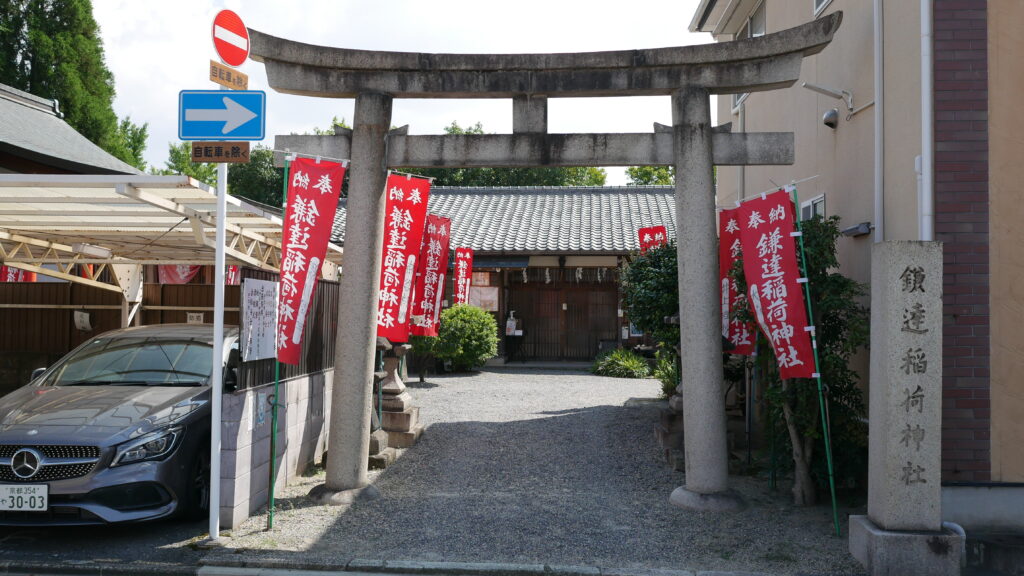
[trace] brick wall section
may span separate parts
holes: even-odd
[[[934,0],[935,237],[944,243],[943,417],[942,476],[943,482],[985,482],[990,480],[990,368],[988,135],[987,2],[983,0]]]

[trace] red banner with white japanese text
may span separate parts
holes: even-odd
[[[449,251],[450,219],[431,214],[427,218],[427,222],[420,255],[421,272],[417,274],[417,279],[411,315],[412,324],[410,330],[411,335],[436,337],[438,333],[439,318],[445,283]]]
[[[303,331],[325,255],[338,203],[345,168],[342,164],[305,158],[298,158],[291,162],[288,178],[287,206],[283,226],[281,269],[278,293],[278,318],[276,343],[277,357],[281,363],[299,364]]]
[[[645,253],[648,249],[667,243],[667,232],[665,226],[655,226],[651,227],[646,227],[638,229],[638,236],[641,254]]]
[[[201,269],[201,265],[158,265],[158,279],[160,284],[187,284],[192,280]]]
[[[782,378],[810,378],[816,372],[810,334],[806,329],[808,325],[804,296],[800,282],[797,249],[792,235],[795,225],[793,205],[788,193],[780,191],[743,203],[738,210],[745,277],[748,285],[748,297],[758,323],[773,347]]]
[[[412,302],[412,293],[415,287],[416,274],[426,220],[426,213],[431,180],[404,175],[389,174],[386,183],[386,199],[383,256],[380,279],[377,321],[377,335],[395,343],[408,342]]]
[[[5,266],[0,266],[0,282],[36,282],[36,272],[29,272],[16,268]]]
[[[473,250],[470,248],[457,248],[455,253],[454,270],[454,294],[453,301],[455,305],[468,303],[471,281],[473,265]]]
[[[757,328],[751,323],[734,318],[735,310],[747,297],[738,291],[735,279],[730,276],[730,271],[742,252],[738,219],[738,209],[722,210],[719,216],[719,260],[722,334],[733,346],[729,353],[741,355],[753,355]]]
[[[226,266],[225,281],[225,285],[240,285],[240,270],[239,266],[235,265]]]

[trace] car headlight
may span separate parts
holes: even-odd
[[[163,459],[173,451],[182,435],[182,429],[177,427],[157,431],[128,442],[119,446],[111,465],[115,466],[143,461]]]

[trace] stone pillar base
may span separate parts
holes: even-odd
[[[876,525],[866,516],[850,516],[849,521],[849,552],[867,569],[869,576],[956,576],[960,574],[961,551],[964,545],[963,538],[952,531],[932,532],[891,531],[885,530]]]
[[[678,487],[672,493],[669,500],[672,505],[695,511],[707,511],[716,512],[739,511],[746,507],[744,500],[737,494],[731,491],[712,493],[699,493],[688,490],[684,487]]]
[[[327,488],[326,484],[320,484],[311,489],[307,495],[318,504],[336,506],[348,506],[358,501],[369,501],[378,499],[381,495],[380,489],[373,485],[367,485],[360,488],[336,491]]]

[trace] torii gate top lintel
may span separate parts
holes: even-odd
[[[684,86],[702,88],[711,93],[724,93],[769,90],[789,86],[798,79],[801,59],[819,52],[830,42],[842,19],[842,12],[835,12],[806,24],[756,38],[728,42],[679,47],[599,52],[542,54],[442,54],[374,51],[318,46],[279,38],[250,29],[251,58],[265,64],[270,85],[280,92],[321,97],[352,98],[363,92],[383,93],[395,98],[505,98],[527,94],[553,97],[667,95]]]

